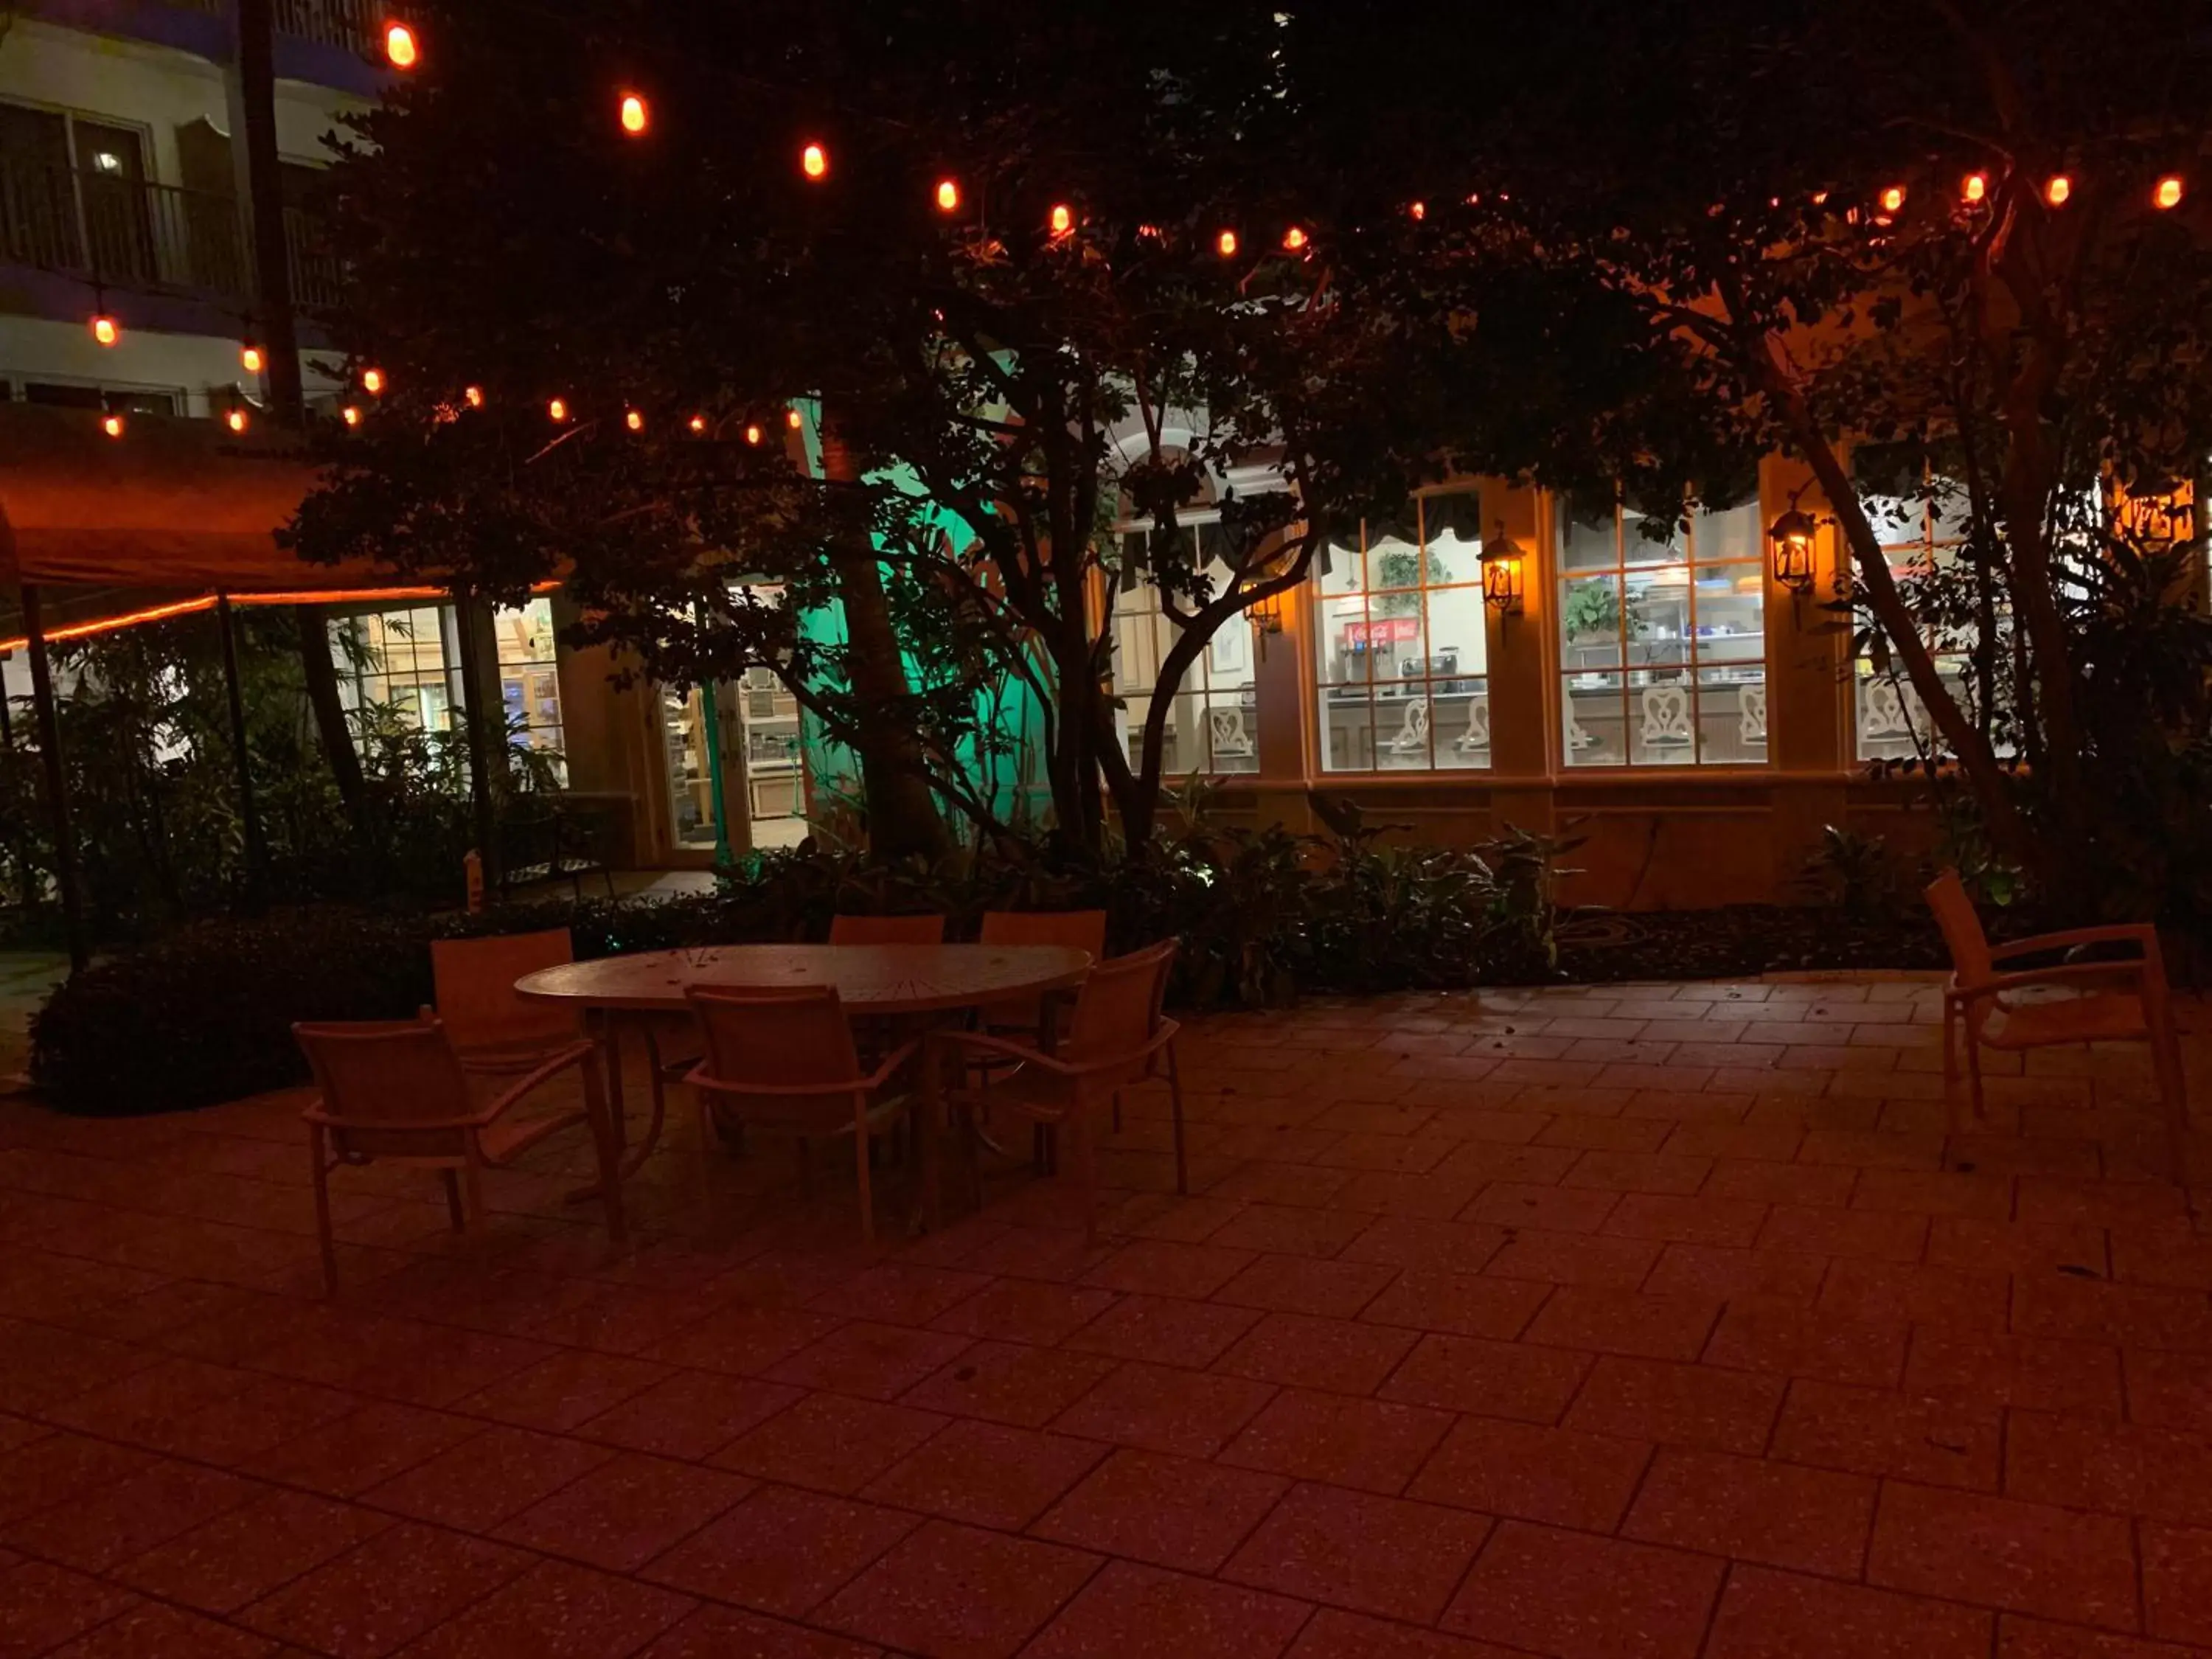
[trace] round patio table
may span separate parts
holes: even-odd
[[[521,996],[567,1004],[581,1010],[587,1033],[599,1047],[608,1114],[618,1138],[624,1124],[620,1045],[626,1019],[686,1012],[687,987],[767,989],[833,986],[846,1007],[873,1017],[940,1015],[1066,990],[1079,983],[1092,961],[1089,952],[1072,947],[955,945],[769,945],[704,947],[621,955],[540,969],[515,981]],[[620,1166],[621,1178],[635,1174],[658,1143],[665,1113],[659,1090],[645,1137]],[[923,1065],[921,1082],[928,1123],[940,1116],[940,1089],[934,1065]],[[619,1191],[607,1194],[611,1227],[620,1233]],[[574,1195],[580,1199],[603,1195],[596,1187]],[[935,1184],[925,1176],[933,1208]]]

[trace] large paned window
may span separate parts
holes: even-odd
[[[333,652],[341,667],[340,692],[364,751],[374,752],[381,734],[441,733],[457,729],[456,713],[465,702],[456,616],[451,605],[426,605],[356,616],[331,622]],[[564,782],[563,732],[550,601],[542,598],[493,614],[503,715],[512,744],[529,749],[547,781]]]
[[[563,729],[550,600],[538,597],[520,608],[498,610],[494,616],[502,699],[511,743],[528,747],[563,776]]]
[[[1254,774],[1259,770],[1254,632],[1248,615],[1237,615],[1221,625],[1184,673],[1165,717],[1162,771],[1171,777],[1198,771],[1217,775]],[[1176,623],[1161,613],[1158,590],[1142,577],[1127,585],[1116,580],[1113,603],[1115,691],[1124,702],[1116,719],[1125,752],[1133,765],[1140,760],[1144,728],[1152,708],[1160,667],[1180,635]],[[1142,570],[1147,529],[1130,528],[1121,534],[1121,569]],[[1181,534],[1194,537],[1197,554],[1207,556],[1220,532],[1217,522],[1181,526]],[[1230,569],[1217,557],[1207,557],[1205,568],[1217,595],[1229,581]]]
[[[1763,763],[1769,757],[1764,617],[1765,574],[1758,504],[1755,500],[1734,507],[1693,513],[1686,527],[1610,502],[1597,507],[1562,501],[1559,574],[1563,757],[1569,766],[1583,767]]]
[[[1418,496],[1396,521],[1362,523],[1355,536],[1328,545],[1327,567],[1315,579],[1315,647],[1322,767],[1331,773],[1486,769],[1491,763],[1491,717],[1486,675],[1486,623],[1480,563],[1480,497],[1469,488]]]

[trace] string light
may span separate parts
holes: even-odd
[[[1136,234],[1141,240],[1148,240],[1155,241],[1164,241],[1164,233],[1157,224],[1141,223],[1137,227]]]
[[[362,413],[359,407],[349,404],[341,409],[340,415],[343,424],[349,428],[356,428],[362,423]]]
[[[644,418],[641,411],[632,408],[625,412],[624,420],[625,426],[632,432],[641,432],[644,426]]]
[[[1418,222],[1425,219],[1426,211],[1425,201],[1416,200],[1409,204],[1408,210],[1410,216]]]
[[[419,60],[418,43],[412,29],[404,22],[394,21],[386,24],[384,38],[385,51],[387,60],[392,67],[402,70],[413,69]]]
[[[829,169],[829,158],[825,147],[818,142],[810,142],[804,146],[801,154],[801,166],[803,173],[810,180],[820,181],[826,178]]]
[[[1310,240],[1306,232],[1296,224],[1286,228],[1282,238],[1281,246],[1287,252],[1299,252],[1307,246]]]
[[[1224,229],[1218,234],[1217,247],[1221,257],[1227,258],[1234,257],[1238,250],[1239,243],[1237,233],[1232,229]]]
[[[258,346],[250,343],[241,344],[240,356],[242,368],[246,373],[258,374],[263,371],[265,361],[264,353]]]
[[[2053,208],[2063,206],[2071,196],[2071,179],[2067,174],[2055,174],[2047,180],[2044,194],[2047,204]]]
[[[464,400],[471,409],[480,409],[484,405],[485,396],[481,386],[471,384],[464,389]]]
[[[757,423],[750,423],[745,428],[744,433],[744,441],[749,445],[757,446],[762,442],[763,434],[762,428]]]
[[[102,347],[112,347],[119,341],[121,331],[115,317],[102,312],[90,319],[90,329],[94,340]]]
[[[2158,181],[2153,194],[2154,205],[2161,210],[2172,209],[2179,205],[2185,193],[2184,180],[2178,175],[2167,175]]]
[[[958,210],[961,199],[958,185],[956,180],[949,177],[939,180],[934,193],[936,204],[940,211],[951,213]]]
[[[372,396],[380,396],[386,388],[386,377],[380,368],[372,367],[364,370],[361,377],[361,383],[364,391]]]
[[[234,407],[226,413],[225,420],[229,430],[234,434],[242,434],[246,430],[248,424],[248,416],[244,410]]]
[[[703,414],[695,414],[688,422],[689,428],[693,434],[703,434],[707,429],[708,422]]]
[[[801,413],[798,409],[793,408],[787,410],[787,425],[789,429],[795,431],[801,429],[803,422]]]
[[[106,435],[112,439],[119,439],[124,434],[125,424],[124,416],[119,414],[111,413],[105,416],[101,422],[101,428]]]
[[[1881,209],[1886,212],[1893,214],[1900,210],[1906,198],[1906,192],[1903,185],[1891,185],[1881,192],[1879,200]]]
[[[1973,172],[1965,177],[1961,188],[1962,198],[1967,204],[1978,204],[1984,199],[1987,191],[1987,176],[1980,172]]]
[[[1073,209],[1066,204],[1055,204],[1050,208],[1048,222],[1051,234],[1054,240],[1065,238],[1072,234],[1075,223]]]
[[[563,398],[556,397],[550,399],[547,405],[547,412],[550,420],[556,423],[565,422],[568,417],[568,409]]]
[[[632,91],[623,94],[622,106],[622,130],[634,138],[645,131],[649,118],[645,112],[645,100]]]

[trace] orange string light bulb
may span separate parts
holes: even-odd
[[[547,412],[550,419],[557,423],[565,422],[568,417],[568,409],[564,399],[556,397],[548,401]]]
[[[1969,204],[1979,204],[1984,199],[1987,192],[1987,177],[1983,173],[1976,172],[1966,176],[1961,185],[1962,199]]]
[[[801,413],[797,408],[787,409],[786,420],[787,428],[792,430],[799,430],[803,423]]]
[[[805,177],[811,180],[819,181],[826,178],[830,167],[828,153],[824,146],[817,142],[810,142],[804,146],[801,154],[801,168]]]
[[[96,343],[104,347],[112,347],[118,342],[121,331],[118,324],[113,316],[104,313],[94,315],[90,320],[90,330]]]
[[[750,445],[757,446],[763,441],[763,429],[757,423],[750,423],[744,428],[744,435],[745,442]]]
[[[240,356],[242,368],[246,373],[258,374],[263,371],[265,362],[264,354],[258,345],[249,343],[241,345]]]
[[[1072,208],[1065,204],[1054,204],[1050,210],[1048,221],[1051,235],[1055,239],[1064,238],[1071,234],[1074,225],[1074,216]]]
[[[632,432],[642,431],[645,422],[641,412],[635,409],[625,411],[624,421],[625,426]]]
[[[484,405],[485,395],[480,386],[470,385],[464,389],[464,398],[468,406],[473,409],[481,409]]]
[[[1239,244],[1237,234],[1233,229],[1223,229],[1217,237],[1217,246],[1218,253],[1224,258],[1234,257],[1238,251]]]
[[[225,419],[229,430],[234,434],[241,434],[246,430],[249,422],[246,412],[243,409],[234,408],[228,411]]]
[[[2184,180],[2178,175],[2168,175],[2160,179],[2154,188],[2153,195],[2154,204],[2161,210],[2170,210],[2179,205],[2185,193]]]
[[[620,125],[625,132],[634,137],[644,134],[649,126],[649,115],[647,102],[640,94],[631,92],[622,94],[619,107]]]
[[[1421,200],[1415,200],[1408,206],[1408,211],[1411,217],[1417,221],[1424,220],[1425,216],[1425,202]]]
[[[948,177],[939,180],[935,186],[934,198],[937,207],[941,211],[947,213],[957,211],[961,204],[961,195],[957,181]]]
[[[380,369],[373,367],[364,370],[361,377],[361,381],[363,390],[372,396],[381,396],[386,387],[386,377]]]
[[[402,70],[412,69],[419,62],[419,47],[414,31],[405,23],[394,21],[387,23],[384,36],[384,46],[387,61],[392,67]]]
[[[695,434],[702,434],[706,431],[708,423],[703,414],[695,414],[688,422],[689,429]]]
[[[124,434],[125,424],[124,416],[119,414],[110,413],[103,417],[101,428],[106,435],[112,439],[120,438]]]
[[[340,415],[343,424],[349,428],[356,428],[361,424],[362,417],[362,410],[356,405],[346,405],[341,409]]]
[[[1307,233],[1300,227],[1293,225],[1286,229],[1281,240],[1281,246],[1285,251],[1294,252],[1300,252],[1308,246],[1310,240]]]
[[[1892,185],[1882,191],[1879,198],[1881,208],[1886,212],[1895,213],[1901,210],[1906,198],[1906,191],[1902,185]]]
[[[2045,189],[2045,198],[2049,205],[2055,208],[2063,206],[2070,198],[2072,186],[2070,178],[2063,173],[2054,175],[2047,180]]]

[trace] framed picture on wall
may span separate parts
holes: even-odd
[[[1250,649],[1249,630],[1241,617],[1232,619],[1213,635],[1209,643],[1210,671],[1214,675],[1240,675],[1248,672],[1250,661]]]

